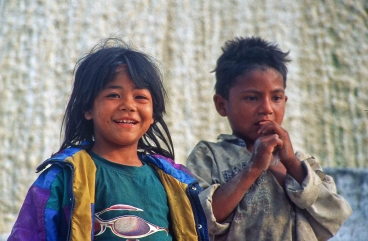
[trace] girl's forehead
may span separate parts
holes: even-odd
[[[130,88],[138,90],[139,89],[145,89],[151,92],[148,85],[144,85],[144,83],[137,81],[136,81],[130,76],[129,71],[126,67],[122,66],[117,68],[114,78],[110,81],[106,83],[102,90],[107,89],[121,89]]]
[[[106,85],[106,86],[112,83],[111,82],[116,82],[118,78],[121,78],[128,79],[130,83],[134,86],[135,89],[146,89],[151,92],[153,91],[150,82],[154,82],[148,79],[143,77],[141,73],[138,77],[137,75],[132,75],[131,71],[140,71],[136,69],[134,69],[130,70],[127,64],[121,64],[116,67],[114,78],[108,83]]]
[[[128,73],[128,68],[126,64],[122,64],[118,66],[116,70],[116,73],[124,72]]]

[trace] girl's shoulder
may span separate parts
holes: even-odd
[[[87,152],[85,148],[85,146],[75,146],[73,147],[69,147],[58,152],[54,154],[49,158],[47,159],[37,167],[36,172],[40,172],[50,168],[52,167],[57,169],[58,168],[62,168],[70,166],[73,168],[75,164],[80,162],[80,161],[85,159],[92,160],[90,156]]]

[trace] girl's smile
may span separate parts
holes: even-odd
[[[138,122],[134,120],[129,120],[125,119],[123,120],[118,120],[116,121],[117,123],[122,124],[134,125]]]
[[[138,124],[138,121],[137,121],[133,119],[132,119],[125,118],[125,119],[116,120],[114,121],[122,127],[125,128],[130,128]]]

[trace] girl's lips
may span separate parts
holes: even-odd
[[[139,122],[133,119],[122,119],[120,120],[115,120],[114,122],[118,123],[119,124],[125,124],[134,125],[138,123]]]
[[[130,124],[136,124],[136,122],[134,121],[128,121],[125,120],[121,121],[116,121],[117,123]]]

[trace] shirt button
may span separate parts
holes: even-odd
[[[194,186],[193,185],[192,190],[196,191],[194,190],[196,190],[198,189]]]
[[[200,223],[198,226],[198,229],[202,229],[202,225]]]

